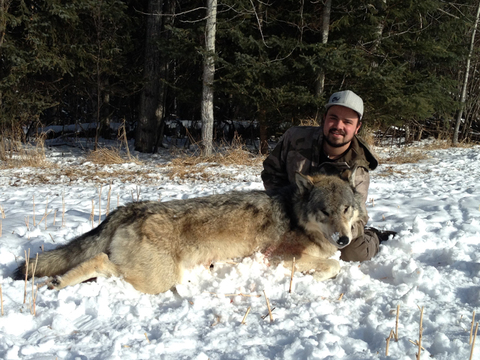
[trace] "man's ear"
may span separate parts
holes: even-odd
[[[358,134],[359,131],[362,125],[362,123],[359,119],[359,123],[356,129],[355,134],[355,135]]]
[[[326,117],[328,110],[325,112],[324,112],[320,119],[320,125],[323,126],[325,122]]]
[[[312,190],[314,186],[313,182],[311,181],[309,177],[302,174],[296,171],[295,176],[295,182],[301,194]]]

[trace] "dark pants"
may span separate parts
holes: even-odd
[[[372,231],[368,229],[365,229],[364,234],[360,236],[355,239],[345,248],[341,250],[341,254],[340,259],[344,261],[364,261],[372,259],[379,251],[379,240],[376,234]]]

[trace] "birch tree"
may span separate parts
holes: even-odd
[[[460,99],[460,108],[457,114],[456,121],[453,138],[453,146],[458,145],[459,131],[462,117],[465,107],[467,92],[468,79],[470,70],[470,65],[472,56],[474,49],[474,45],[476,32],[479,20],[480,14],[480,0],[477,7],[477,11],[471,37],[469,52],[467,58],[465,69],[464,79]]]
[[[323,45],[327,44],[328,40],[330,23],[331,7],[331,3],[332,4],[331,0],[326,0],[323,10],[322,15],[322,43]],[[317,76],[315,87],[315,95],[317,98],[321,98],[323,94],[324,90],[325,82],[325,71],[322,69],[320,69]],[[320,114],[320,109],[317,109],[316,119],[318,122]]]
[[[216,17],[217,15],[217,0],[207,0],[207,16],[205,32],[205,53],[203,65],[203,85],[201,109],[202,125],[202,143],[203,155],[208,156],[212,155],[213,145],[213,125],[214,121],[213,104],[213,93],[214,95],[213,85],[215,70],[214,56],[215,52]]]

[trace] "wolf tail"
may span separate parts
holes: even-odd
[[[29,258],[28,270],[25,261],[21,263],[12,276],[16,280],[25,279],[26,272],[29,279],[33,274],[35,268],[35,276],[39,277],[48,276],[53,276],[63,274],[83,262],[102,252],[107,252],[112,237],[108,235],[108,230],[106,231],[110,217],[109,217],[96,228],[74,239],[70,242],[51,251],[38,254],[38,261],[34,258]]]

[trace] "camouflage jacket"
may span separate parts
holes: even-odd
[[[294,178],[297,171],[303,174],[309,174],[317,172],[325,162],[321,159],[337,164],[346,163],[349,167],[358,166],[355,178],[355,186],[357,191],[361,193],[365,204],[367,200],[369,184],[370,184],[369,170],[374,170],[378,165],[378,161],[369,149],[359,138],[355,136],[349,149],[343,156],[333,161],[329,161],[324,154],[322,146],[323,138],[323,131],[321,127],[304,126],[306,127],[293,127],[287,130],[275,148],[263,163],[264,169],[261,174],[264,185],[267,190],[272,188],[285,186],[294,182]],[[368,217],[361,222],[365,225],[368,219]]]

